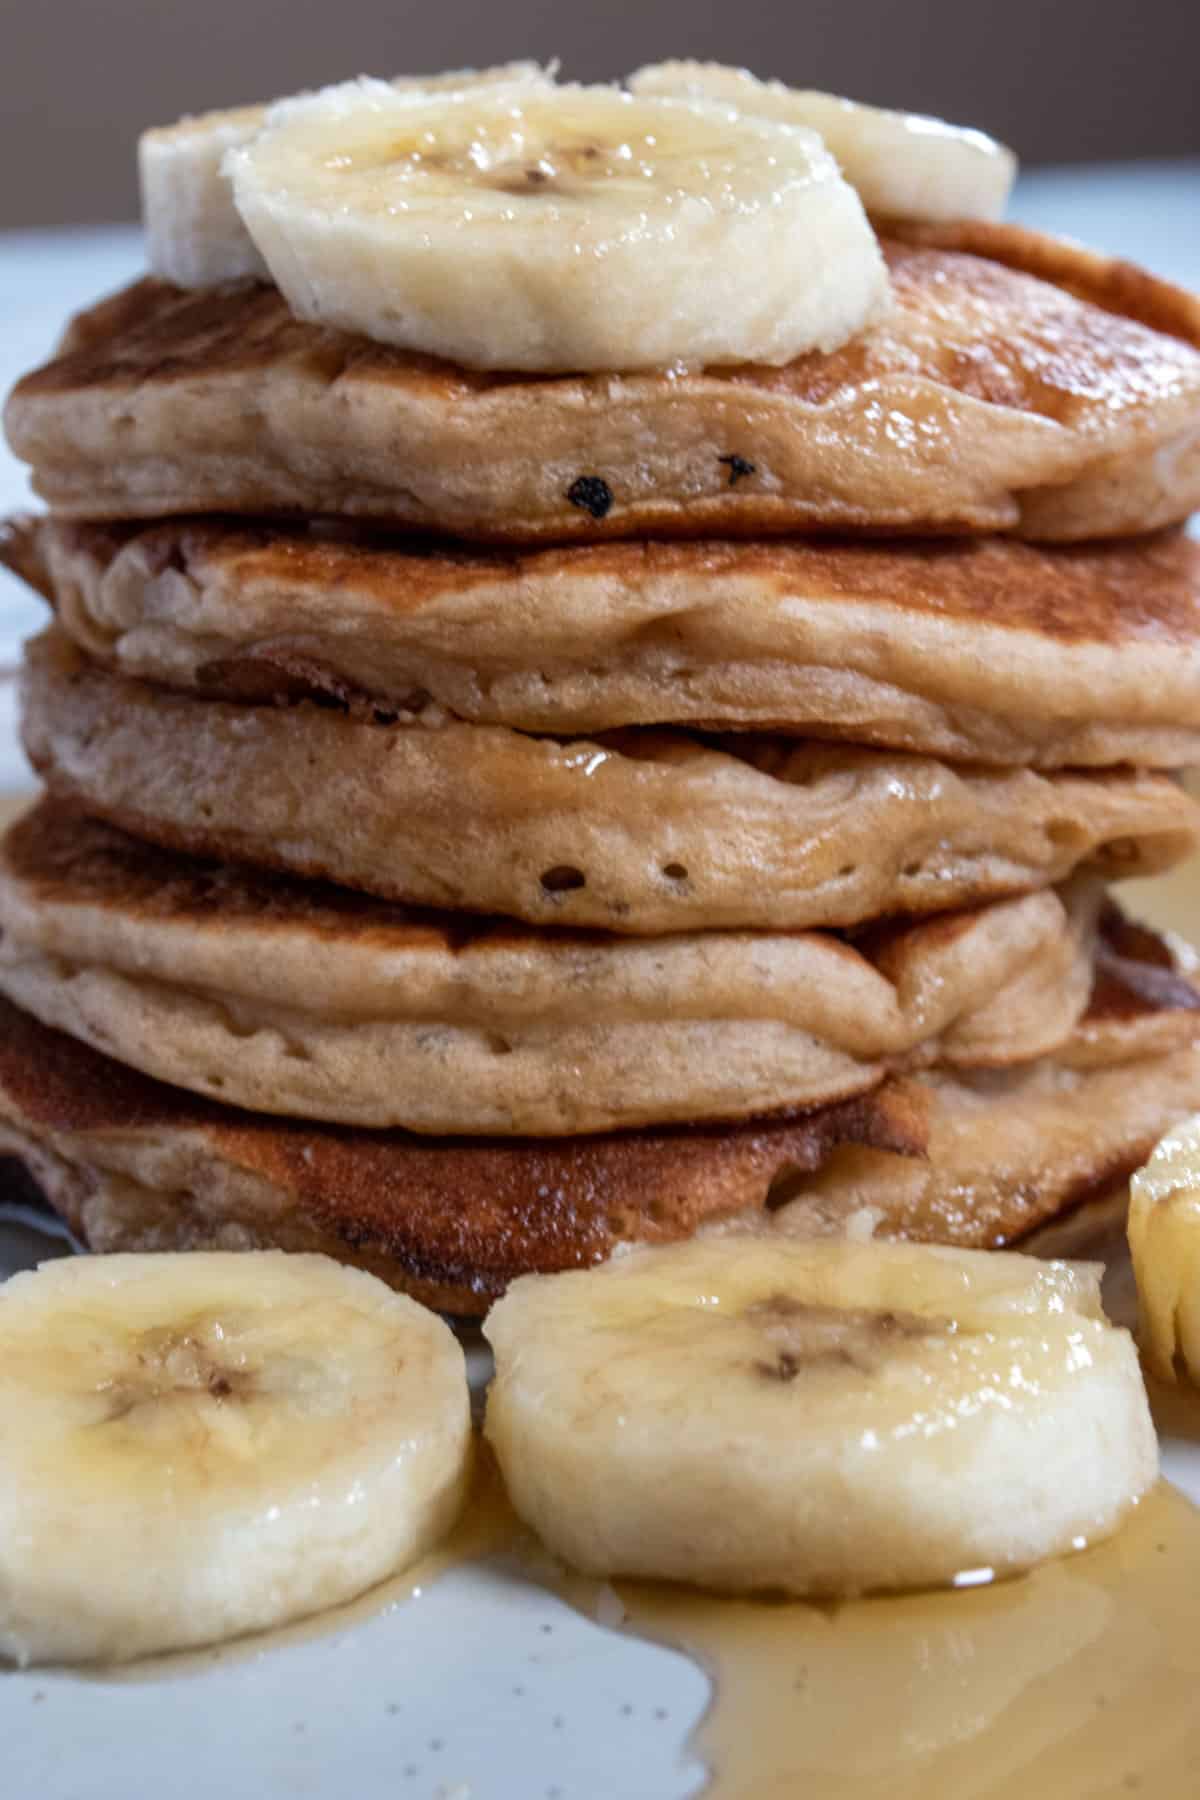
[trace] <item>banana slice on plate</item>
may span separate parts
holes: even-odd
[[[124,1660],[270,1628],[350,1599],[422,1555],[450,1528],[465,1493],[470,1447],[469,1402],[462,1351],[444,1322],[371,1276],[317,1256],[260,1252],[109,1256],[59,1261],[11,1278],[0,1290],[0,1655],[20,1662]]]
[[[291,308],[298,316],[471,367],[530,372],[643,369],[685,364],[782,363],[811,348],[832,349],[874,318],[888,299],[887,272],[860,202],[815,133],[794,125],[741,116],[730,106],[634,97],[616,88],[565,86],[548,90],[460,90],[432,97],[399,94],[385,83],[361,79],[278,105],[250,143],[226,155],[237,209]]]
[[[1018,166],[1012,151],[982,132],[911,113],[882,109],[817,91],[792,89],[777,81],[760,81],[747,70],[692,61],[672,61],[642,68],[628,80],[631,91],[644,96],[678,96],[729,103],[746,113],[808,127],[819,133],[871,214],[936,222],[958,218],[996,219],[1003,214]]]
[[[148,129],[139,139],[138,156],[148,266],[152,272],[184,288],[202,288],[245,277],[269,279],[267,267],[237,212],[229,182],[220,169],[227,150],[250,142],[264,123],[270,107],[261,104],[185,117],[172,126]],[[551,87],[554,73],[533,62],[516,62],[480,71],[462,70],[435,76],[397,77],[391,85],[401,92],[435,92],[482,85]]]
[[[1159,1143],[1148,1162],[1131,1180],[1128,1234],[1139,1300],[1139,1325],[1145,1357],[1153,1373],[1166,1382],[1174,1381],[1181,1365],[1189,1380],[1200,1385],[1200,1114],[1180,1124]]]
[[[714,1589],[828,1595],[939,1585],[1014,1571],[1112,1532],[1157,1474],[1157,1445],[1132,1339],[1103,1318],[1098,1266],[1039,1262],[1026,1256],[847,1241],[777,1241],[746,1235],[628,1253],[595,1270],[518,1280],[484,1326],[497,1358],[485,1423],[516,1510],[565,1561],[591,1575],[668,1578]]]

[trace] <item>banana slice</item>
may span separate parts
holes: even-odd
[[[138,162],[147,263],[151,272],[184,288],[201,288],[240,278],[269,279],[266,265],[237,214],[228,182],[220,172],[226,150],[249,141],[261,127],[266,108],[253,106],[184,118],[173,126],[146,130],[139,139]]]
[[[1181,1123],[1158,1144],[1149,1161],[1131,1180],[1128,1234],[1138,1292],[1140,1333],[1145,1357],[1154,1374],[1164,1381],[1174,1382],[1180,1364],[1190,1380],[1200,1386],[1200,1114]]]
[[[247,144],[262,127],[270,107],[262,104],[186,117],[171,126],[146,130],[139,139],[138,156],[148,266],[152,272],[184,288],[202,288],[241,278],[269,279],[267,267],[237,212],[229,182],[220,169],[226,150]],[[434,92],[484,85],[547,87],[554,85],[554,73],[533,62],[516,62],[481,71],[463,70],[437,76],[399,77],[390,84],[400,92]]]
[[[463,1352],[443,1321],[374,1278],[321,1257],[259,1252],[128,1255],[64,1260],[13,1277],[0,1290],[0,1654],[21,1662],[123,1660],[268,1628],[345,1601],[425,1552],[451,1525],[464,1493],[471,1440]]]
[[[745,113],[808,127],[819,133],[871,214],[934,221],[961,218],[999,219],[1005,209],[1018,165],[1014,153],[984,133],[923,116],[873,107],[817,91],[791,89],[777,81],[762,82],[746,70],[691,61],[672,61],[640,69],[627,83],[632,91],[643,96],[677,96],[730,103]]]
[[[1015,1571],[1109,1533],[1156,1477],[1157,1445],[1131,1336],[1108,1325],[1100,1308],[1098,1266],[1040,1262],[1020,1255],[844,1241],[784,1242],[742,1235],[629,1253],[596,1270],[518,1280],[484,1326],[497,1358],[485,1424],[517,1511],[559,1556],[591,1575],[669,1578],[715,1589],[829,1595],[945,1584]]]
[[[399,95],[385,83],[360,79],[274,108],[263,131],[224,160],[241,216],[291,308],[301,317],[474,367],[519,371],[630,370],[687,363],[784,362],[811,348],[832,349],[874,317],[888,296],[886,271],[860,202],[815,134],[795,126],[739,116],[733,108],[670,100],[639,100],[614,88],[559,87],[550,91],[462,90],[432,98]]]

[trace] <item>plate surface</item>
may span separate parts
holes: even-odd
[[[0,1792],[9,1800],[127,1800],[132,1793],[184,1800],[272,1800],[295,1795],[322,1800],[502,1800],[678,1800],[703,1788],[704,1774],[685,1746],[710,1694],[706,1676],[683,1656],[602,1630],[498,1561],[454,1570],[412,1600],[254,1652],[225,1653],[139,1676],[87,1678],[61,1671],[0,1672]],[[1197,164],[1036,176],[1019,190],[1017,213],[1039,226],[1067,230],[1200,286],[1200,252],[1187,230],[1200,173]],[[141,262],[138,233],[117,231],[0,236],[0,290],[5,293],[0,389],[47,353],[58,323],[71,307],[129,278]],[[1136,884],[1139,910],[1200,937],[1200,873],[1194,869],[1160,883]],[[40,624],[40,608],[0,572],[0,669],[15,662],[21,638]],[[67,1249],[24,1220],[0,1223],[0,1276]],[[28,785],[16,742],[11,685],[0,682],[0,790]],[[1164,1438],[1166,1472],[1200,1503],[1200,1440]],[[28,504],[23,473],[0,446],[0,512]]]

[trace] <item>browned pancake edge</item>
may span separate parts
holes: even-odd
[[[206,1102],[137,1074],[0,1001],[0,1141],[28,1165],[76,1235],[96,1248],[199,1248],[225,1242],[320,1251],[361,1264],[438,1310],[477,1315],[519,1274],[587,1266],[627,1242],[663,1243],[688,1236],[704,1223],[768,1206],[774,1182],[819,1167],[837,1143],[851,1141],[919,1155],[924,1134],[919,1095],[887,1088],[845,1104],[736,1127],[684,1128],[561,1140],[431,1140],[260,1117]],[[132,1195],[105,1196],[105,1175],[146,1166],[158,1150],[158,1167],[168,1163],[189,1177],[177,1191],[148,1193],[141,1209]]]

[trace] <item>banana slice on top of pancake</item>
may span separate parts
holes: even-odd
[[[185,117],[170,126],[149,129],[140,135],[138,155],[147,260],[150,271],[183,288],[203,288],[242,278],[270,279],[267,267],[239,215],[222,164],[226,151],[249,143],[266,122],[269,104],[255,104]],[[391,82],[398,91],[436,92],[465,87],[500,85],[519,87],[553,86],[553,73],[532,62],[516,62],[483,70],[460,70],[436,76],[401,76]]]
[[[730,103],[745,113],[806,127],[818,132],[872,215],[937,222],[963,218],[997,219],[1003,214],[1018,166],[1013,152],[982,132],[911,113],[878,108],[819,91],[793,89],[778,81],[761,81],[747,70],[693,61],[670,61],[642,68],[629,79],[630,90],[642,96],[669,96]]]
[[[860,202],[817,135],[798,125],[741,115],[730,105],[635,96],[612,87],[482,88],[429,95],[399,93],[387,83],[362,78],[275,107],[258,135],[224,159],[238,210],[293,314],[477,369],[543,372],[624,370],[749,362],[782,364],[811,349],[833,350],[881,314],[888,295],[887,271]]]
[[[472,1436],[463,1351],[443,1321],[375,1278],[321,1256],[260,1251],[68,1258],[13,1277],[0,1288],[0,1654],[21,1663],[119,1661],[266,1629],[349,1600],[429,1550],[453,1524],[466,1490]]]
[[[1200,1114],[1183,1121],[1158,1144],[1148,1162],[1131,1180],[1128,1233],[1137,1286],[1143,1349],[1151,1371],[1163,1381],[1174,1381],[1180,1372],[1200,1386]]]
[[[517,1511],[558,1555],[590,1575],[668,1578],[716,1589],[826,1595],[949,1584],[969,1572],[1009,1573],[1111,1533],[1157,1475],[1156,1441],[1132,1339],[1102,1315],[1098,1266],[1040,1262],[1024,1256],[831,1239],[786,1242],[745,1234],[627,1253],[599,1269],[517,1280],[484,1326],[497,1358],[485,1424]]]

